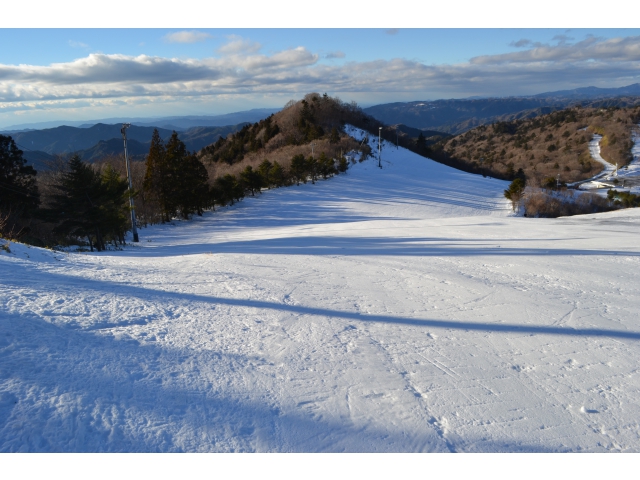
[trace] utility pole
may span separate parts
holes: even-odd
[[[315,163],[314,149],[315,143],[311,142],[312,151],[313,167],[311,172],[312,184],[315,184],[315,180],[316,170],[317,167]]]
[[[381,166],[381,133],[382,127],[379,127],[379,140],[378,144],[379,156],[379,168],[383,168]]]
[[[396,135],[397,151],[399,148],[398,133],[398,129],[396,125],[395,131],[396,129]]]
[[[124,143],[124,148],[125,158],[129,188],[129,202],[131,215],[131,219],[133,239],[134,242],[139,242],[139,238],[137,230],[136,223],[134,204],[132,186],[132,180],[131,176],[129,158],[128,160],[127,146],[126,129],[132,125],[129,123],[124,123],[121,132],[123,137]]]

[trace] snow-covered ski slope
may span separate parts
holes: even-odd
[[[640,451],[640,290],[639,212],[634,210],[560,219],[528,219],[513,216],[502,194],[508,182],[465,174],[385,144],[380,170],[374,158],[357,164],[345,175],[311,184],[273,190],[192,221],[141,229],[141,243],[114,252],[64,254],[10,243],[11,254],[0,248],[0,451],[28,451],[367,451],[426,452],[517,451]]]

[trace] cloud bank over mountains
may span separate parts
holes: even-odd
[[[89,103],[94,106],[111,105],[116,101],[133,104],[166,98],[189,98],[201,96],[236,95],[258,98],[267,95],[286,95],[290,98],[311,91],[329,92],[333,94],[372,94],[412,94],[417,98],[447,98],[477,95],[496,96],[533,94],[553,89],[571,88],[589,85],[616,87],[640,81],[640,36],[606,39],[592,37],[573,43],[570,37],[556,38],[556,44],[540,44],[523,39],[511,45],[523,50],[503,54],[476,56],[465,62],[454,64],[427,65],[416,60],[399,58],[368,61],[334,61],[346,57],[343,52],[315,53],[302,46],[276,52],[260,53],[262,45],[234,35],[227,37],[228,42],[216,51],[219,56],[201,59],[167,58],[157,56],[93,53],[70,62],[45,65],[0,65],[0,112],[18,111],[28,109],[78,107]],[[167,42],[186,43],[204,41],[209,35],[196,31],[184,31],[165,36]]]

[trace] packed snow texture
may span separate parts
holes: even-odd
[[[316,183],[276,189],[189,221],[141,229],[140,243],[104,253],[61,253],[1,241],[0,256],[0,452],[145,451],[393,452],[640,451],[640,319],[640,246],[637,241],[640,211],[629,210],[559,219],[516,218],[503,194],[508,182],[463,173],[384,143],[381,170],[375,158],[356,164],[344,175]]]

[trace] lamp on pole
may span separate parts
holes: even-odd
[[[379,127],[379,140],[378,144],[379,156],[379,168],[383,168],[381,166],[381,133],[382,127]]]
[[[129,202],[131,215],[131,219],[133,239],[134,242],[139,242],[139,238],[137,230],[136,223],[134,204],[132,188],[132,180],[131,176],[129,158],[128,160],[127,146],[126,129],[132,125],[129,123],[124,123],[121,130],[124,142],[124,148],[125,158],[129,188]]]

